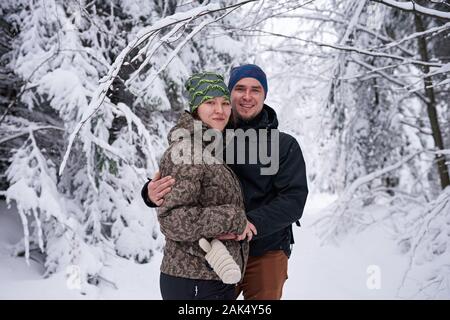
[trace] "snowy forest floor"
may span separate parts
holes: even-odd
[[[348,236],[338,246],[330,245],[322,246],[311,224],[323,214],[321,210],[336,198],[329,195],[312,195],[308,200],[304,215],[301,228],[294,227],[295,239],[296,243],[289,261],[289,278],[286,283],[283,299],[398,299],[397,291],[407,264],[407,257],[400,254],[396,244],[387,231],[380,226],[374,226],[360,233]],[[137,264],[126,259],[116,258],[112,261],[106,273],[108,280],[113,281],[116,287],[105,282],[98,286],[88,288],[85,295],[81,295],[79,290],[67,288],[66,275],[63,271],[47,279],[42,278],[43,268],[32,259],[28,267],[23,258],[11,257],[9,248],[20,239],[23,233],[19,217],[12,208],[8,210],[4,201],[0,201],[0,299],[161,299],[159,291],[159,270],[162,254],[158,252],[148,264]],[[371,266],[379,266],[380,276],[380,289],[370,289],[367,285]]]

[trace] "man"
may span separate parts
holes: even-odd
[[[246,214],[250,222],[245,232],[241,235],[224,235],[218,238],[241,240],[246,237],[250,244],[250,250],[248,262],[242,282],[237,287],[237,296],[242,292],[245,300],[276,300],[281,299],[283,286],[287,277],[288,260],[293,242],[292,224],[298,221],[302,215],[308,192],[305,165],[299,144],[291,135],[276,131],[280,134],[269,134],[279,126],[275,111],[264,103],[268,90],[266,75],[257,65],[247,64],[232,69],[228,86],[231,92],[231,102],[235,121],[234,128],[247,132],[252,129],[257,139],[245,139],[245,150],[235,148],[234,162],[229,165],[239,179],[243,190]],[[275,145],[278,149],[278,170],[272,174],[262,174],[262,169],[268,166],[259,157],[256,163],[249,161],[248,152],[255,149],[255,143],[259,144],[265,132],[269,132],[266,146],[270,148],[273,139],[278,138]],[[152,181],[147,182],[142,190],[143,199],[148,206],[160,206],[175,181],[169,177],[161,178],[157,175]],[[246,152],[245,163],[241,164],[236,160],[242,152]],[[269,150],[273,154],[276,150]]]

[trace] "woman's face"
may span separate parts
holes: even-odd
[[[231,112],[231,106],[230,102],[227,98],[223,97],[216,97],[202,103],[197,109],[197,113],[199,118],[210,127],[218,130],[223,131],[228,122]]]

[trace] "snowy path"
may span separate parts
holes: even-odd
[[[296,243],[289,264],[289,278],[285,286],[284,299],[395,299],[397,287],[406,264],[406,258],[398,254],[394,243],[382,229],[374,228],[357,235],[349,236],[339,247],[331,246],[320,246],[320,242],[310,225],[316,218],[320,209],[332,201],[331,197],[317,196],[309,198],[301,228],[294,227]],[[42,279],[42,267],[32,260],[29,268],[22,258],[9,257],[7,247],[16,242],[22,234],[20,222],[13,210],[7,210],[4,201],[0,201],[0,299],[160,299],[159,288],[159,265],[162,257],[159,253],[150,263],[141,265],[122,259],[115,260],[105,273],[105,277],[114,282],[119,290],[114,289],[112,285],[105,284],[99,287],[90,287],[86,295],[81,295],[78,290],[68,290],[64,273],[55,275],[49,279]],[[381,289],[369,289],[366,284],[368,277],[367,268],[372,265],[379,266]]]

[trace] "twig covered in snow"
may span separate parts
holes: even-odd
[[[400,291],[405,285],[415,265],[415,261],[424,259],[419,255],[426,255],[428,262],[443,256],[448,255],[448,249],[446,243],[447,233],[450,229],[448,225],[448,218],[450,215],[450,188],[446,188],[437,199],[431,202],[415,224],[415,236],[411,245],[412,249],[409,255],[409,262],[406,271],[403,275],[401,283],[398,290]],[[444,279],[450,277],[450,271],[447,274],[433,275],[427,277],[424,282],[418,290],[417,294],[426,294],[425,288],[433,285]],[[441,268],[448,269],[448,263],[444,262],[449,260],[443,259],[444,263]],[[416,264],[423,264],[423,260],[421,262]],[[439,236],[444,237],[439,240]],[[443,230],[438,230],[439,227]]]
[[[405,11],[418,13],[426,15],[431,17],[445,19],[450,21],[450,13],[432,9],[422,6],[413,1],[404,2],[392,0],[371,0],[371,1],[380,3],[391,7]]]
[[[343,19],[338,19],[333,17],[320,14],[295,14],[290,15],[281,15],[280,18],[298,19],[313,20],[341,24],[348,24],[349,22]],[[355,29],[359,31],[362,31],[386,43],[392,43],[396,41],[386,35],[381,34],[359,23],[354,25]],[[404,53],[411,57],[415,55],[408,49],[399,45],[397,47]],[[384,45],[379,47],[384,49]]]
[[[366,175],[355,180],[344,192],[341,198],[344,203],[349,201],[351,198],[361,186],[391,171],[395,170],[399,168],[412,159],[423,152],[425,152],[422,150],[414,153],[404,158],[400,161],[394,164]]]
[[[425,77],[434,76],[439,74],[450,73],[450,63],[447,63],[445,64],[439,68],[434,70],[427,74],[425,74]]]
[[[162,67],[155,73],[150,76],[150,79],[147,84],[142,90],[141,94],[148,89],[148,88],[153,82],[156,77],[164,70],[165,70],[168,65],[185,45],[190,40],[205,27],[210,24],[219,20],[220,18],[218,19],[208,19],[204,21],[202,21],[199,25],[195,27],[193,31],[189,33],[189,35],[185,37],[185,38],[171,53]]]
[[[340,44],[345,44],[348,40],[350,36],[350,34],[352,34],[355,27],[356,26],[366,4],[367,0],[361,0],[363,1],[358,1],[357,6],[354,11],[348,24],[344,34],[340,42]]]
[[[24,135],[30,134],[30,131],[34,131],[52,129],[61,131],[65,131],[65,129],[60,127],[52,126],[43,126],[41,127],[31,127],[26,130],[22,131],[20,131],[9,136],[0,140],[0,144],[4,143],[8,141],[12,140]]]
[[[429,151],[431,152],[439,155],[440,154],[445,154],[450,155],[450,149],[442,149],[444,150]]]
[[[430,130],[426,130],[416,125],[410,123],[403,120],[402,120],[399,122],[405,125],[409,126],[416,129],[423,134],[430,135],[431,137],[432,133]]]
[[[367,50],[363,48],[359,48],[350,46],[335,44],[326,43],[313,40],[305,39],[299,37],[287,35],[275,32],[266,31],[266,30],[259,29],[257,30],[246,30],[252,32],[257,32],[261,33],[289,39],[296,40],[307,43],[310,43],[322,47],[326,47],[342,51],[353,52],[369,56],[391,59],[401,61],[405,64],[410,64],[422,66],[439,67],[443,66],[443,64],[439,63],[422,61],[408,58],[397,55],[382,52]]]
[[[411,160],[418,155],[424,152],[423,149],[403,158],[402,160],[394,164],[366,175],[357,179],[347,187],[337,201],[330,206],[331,213],[313,223],[321,229],[320,237],[325,241],[330,241],[339,234],[340,230],[345,229],[345,223],[354,223],[355,221],[348,221],[352,219],[355,220],[358,218],[353,216],[353,212],[350,207],[350,203],[357,193],[358,189],[372,181],[386,174],[399,168]],[[348,214],[352,218],[347,217]]]
[[[42,61],[39,65],[38,64],[30,74],[28,78],[25,82],[25,84],[21,89],[20,91],[9,104],[5,111],[0,119],[0,124],[4,121],[5,117],[6,117],[13,106],[20,100],[22,96],[25,92],[34,88],[36,86],[31,84],[31,80],[33,76],[40,68],[53,59],[58,55],[60,51],[58,46],[58,49],[55,51],[49,54],[49,56]]]
[[[371,65],[364,62],[358,59],[352,59],[352,61],[360,65],[369,70],[378,74],[390,82],[398,86],[403,89],[407,90],[407,85],[401,82],[397,79],[390,75],[376,68]],[[428,102],[428,98],[423,95],[422,93],[418,92],[412,92],[412,93],[426,103]]]
[[[392,42],[379,47],[376,48],[378,49],[387,49],[398,46],[404,42],[420,37],[422,37],[431,33],[435,35],[436,35],[449,29],[450,29],[450,22],[447,22],[447,23],[441,26],[434,27],[429,29],[422,32],[416,32],[409,35],[408,36],[398,40],[396,40]]]

